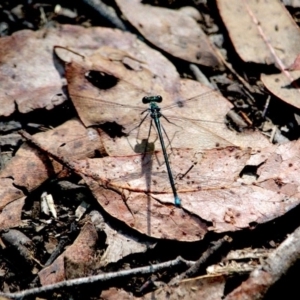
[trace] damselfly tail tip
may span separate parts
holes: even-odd
[[[174,201],[175,199],[175,206],[180,207],[181,207],[181,199],[177,196],[176,195]]]

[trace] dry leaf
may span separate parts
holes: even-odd
[[[109,157],[102,159],[93,159],[76,163],[76,170],[82,170],[83,177],[101,206],[110,214],[139,231],[154,237],[191,241],[201,239],[208,229],[218,232],[225,231],[232,231],[247,227],[252,223],[261,223],[266,222],[283,214],[299,204],[298,181],[298,174],[299,166],[297,159],[300,143],[295,142],[279,146],[262,149],[258,151],[242,150],[231,147],[201,152],[178,150],[170,156],[171,166],[175,179],[178,193],[181,198],[184,211],[171,205],[174,201],[164,166],[159,164],[159,159],[149,160],[149,157],[136,156],[128,157]],[[244,182],[239,176],[246,165],[257,166],[257,172],[252,183]],[[147,194],[150,189],[152,194]]]
[[[175,10],[143,4],[141,0],[117,0],[116,2],[122,12],[133,26],[147,39],[157,47],[174,56],[194,63],[201,64],[206,66],[215,67],[221,64],[214,50],[212,45],[207,37],[195,20],[194,16],[199,16],[199,12],[191,7],[189,7],[189,13],[186,12],[186,8],[179,10]]]
[[[240,1],[236,0],[229,3],[223,0],[218,0],[217,3],[220,13],[234,45],[236,50],[242,59],[247,62],[253,62],[263,64],[274,64],[281,70],[282,74],[266,75],[262,74],[261,79],[269,91],[284,101],[298,108],[300,107],[299,100],[299,83],[298,85],[299,72],[289,72],[288,67],[292,65],[294,59],[300,52],[300,36],[299,29],[287,10],[279,0],[273,1]]]
[[[218,0],[217,3],[222,19],[227,29],[235,49],[244,62],[253,62],[261,64],[275,64],[278,68],[282,70],[291,65],[294,59],[300,52],[300,35],[298,27],[283,4],[278,0],[257,1],[255,0],[242,1],[236,0],[229,2],[225,0]]]
[[[300,146],[300,142],[292,142],[279,146],[273,146],[255,151],[249,148],[244,150],[234,147],[197,152],[192,150],[174,149],[169,158],[176,183],[176,187],[182,202],[182,208],[174,207],[174,197],[167,176],[161,153],[156,151],[151,158],[151,154],[120,157],[110,157],[70,161],[66,158],[54,156],[82,177],[101,206],[111,215],[144,234],[157,238],[175,239],[181,241],[193,241],[202,239],[208,230],[218,232],[239,230],[248,227],[249,224],[266,222],[283,214],[299,204],[298,181],[299,164],[297,159]],[[248,165],[257,171],[253,173],[253,181],[243,180],[243,172]],[[49,153],[49,151],[27,134],[28,139]]]
[[[1,61],[0,72],[0,79],[1,83],[0,98],[1,107],[0,116],[8,116],[14,112],[17,104],[18,110],[22,113],[26,113],[34,109],[41,108],[51,109],[55,106],[60,104],[67,98],[62,89],[64,84],[61,79],[62,69],[60,75],[53,61],[53,56],[50,50],[56,41],[58,41],[58,36],[54,36],[52,30],[46,30],[50,34],[45,38],[45,31],[35,32],[28,30],[24,30],[15,33],[11,36],[0,39],[0,57]]]
[[[300,95],[299,84],[300,71],[293,71],[291,72],[285,71],[278,74],[274,74],[270,75],[262,74],[261,79],[267,89],[273,94],[277,97],[289,104],[297,108],[300,108],[300,104],[299,95]]]
[[[89,222],[85,224],[77,238],[71,246],[63,253],[49,266],[41,270],[38,274],[42,285],[46,285],[62,281],[67,279],[65,276],[65,260],[68,259],[69,263],[69,267],[71,267],[68,272],[70,278],[74,278],[81,277],[89,275],[92,269],[93,259],[95,252],[95,248],[98,237],[97,233],[93,225]],[[80,274],[75,270],[80,267]]]
[[[147,95],[161,95],[163,99],[162,112],[169,122],[162,118],[163,125],[173,148],[187,147],[195,149],[204,149],[231,145],[259,147],[265,147],[269,145],[267,139],[257,132],[238,133],[228,130],[224,123],[224,117],[232,106],[227,100],[215,92],[195,81],[187,80],[174,80],[172,85],[174,89],[170,90],[169,77],[161,78],[152,73],[148,66],[131,57],[131,61],[135,63],[136,68],[128,68],[128,54],[119,50],[106,47],[85,60],[85,62],[69,64],[66,71],[69,93],[80,118],[86,126],[104,124],[108,122],[119,126],[119,137],[122,133],[129,134],[128,138],[117,139],[102,135],[105,153],[109,155],[124,155],[145,151],[144,141],[148,139],[149,133],[149,120],[142,121],[146,114],[142,114],[148,108],[140,100]],[[148,145],[155,141],[155,149],[160,149],[159,141],[153,128]]]
[[[51,176],[61,171],[62,166],[55,162],[52,163],[49,158],[37,150],[25,144],[20,148],[12,159],[0,173],[0,206],[1,210],[0,219],[0,228],[2,229],[17,226],[20,222],[20,216],[25,197],[25,195],[20,187],[24,188],[27,191],[31,191],[38,187]],[[37,139],[51,149],[56,153],[70,157],[84,158],[94,156],[96,149],[100,151],[101,147],[100,139],[97,133],[94,129],[87,129],[77,120],[71,120],[53,130],[36,135]]]
[[[129,255],[136,253],[144,253],[149,247],[153,246],[153,243],[147,242],[138,241],[115,230],[108,224],[104,220],[100,213],[97,211],[90,212],[91,220],[99,230],[100,229],[105,232],[107,238],[105,243],[107,247],[104,254],[101,256],[101,260],[99,261],[99,265],[103,267],[111,263],[114,263]]]
[[[7,204],[2,210],[0,216],[0,226],[1,230],[7,229],[20,226],[22,224],[21,217],[22,209],[25,203],[25,199],[26,197],[25,196],[15,200],[12,202]]]
[[[170,64],[166,67],[165,62],[168,60],[158,52],[153,50],[137,39],[135,35],[117,30],[101,27],[84,28],[80,26],[64,25],[58,28],[44,29],[35,32],[27,30],[16,32],[11,37],[5,37],[0,39],[0,57],[1,61],[0,72],[0,80],[1,84],[0,97],[0,116],[8,116],[14,112],[17,104],[18,111],[22,113],[26,113],[38,108],[42,108],[51,109],[65,101],[66,97],[63,87],[65,86],[65,80],[62,80],[64,73],[63,65],[53,54],[52,48],[56,45],[72,49],[83,55],[90,55],[100,47],[105,45],[115,47],[127,51],[135,56],[139,56],[141,60],[148,61],[152,69],[156,73],[161,73],[168,72],[170,76],[178,76],[174,66]],[[59,57],[67,60],[67,56]]]

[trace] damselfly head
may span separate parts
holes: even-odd
[[[154,96],[147,96],[143,97],[142,101],[145,105],[146,104],[153,102],[160,103],[162,102],[162,97],[160,95],[156,95]]]

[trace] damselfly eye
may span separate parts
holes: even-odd
[[[143,97],[142,101],[145,105],[146,104],[153,102],[160,103],[162,102],[162,97],[159,95],[155,95],[157,96],[147,96]]]

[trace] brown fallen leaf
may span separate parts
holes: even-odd
[[[26,194],[23,189],[31,190],[37,187],[51,175],[50,171],[46,166],[47,156],[44,155],[37,150],[30,149],[25,145],[23,145],[16,154],[0,173],[0,226],[1,230],[7,229],[21,225],[21,217],[22,209],[25,203]]]
[[[89,160],[88,167],[90,174],[99,174],[97,178],[86,175],[84,177],[95,197],[110,214],[124,221],[130,226],[144,233],[157,237],[174,238],[180,240],[187,240],[198,239],[208,229],[218,232],[223,231],[237,230],[248,227],[251,222],[263,223],[281,215],[299,204],[298,181],[299,164],[296,158],[300,145],[299,141],[288,144],[257,151],[241,150],[237,148],[228,148],[203,152],[197,159],[197,153],[193,154],[180,150],[170,158],[172,169],[185,212],[165,204],[174,202],[164,169],[159,167],[154,160],[150,163],[137,156],[128,159],[126,164],[124,158],[109,158]],[[251,183],[246,183],[238,177],[246,165],[257,166],[258,178]],[[102,176],[107,179],[102,184],[104,188],[98,187]],[[210,228],[203,227],[203,220],[211,224]],[[151,222],[149,226],[146,217],[149,213]],[[136,173],[137,165],[141,165],[141,171]],[[180,180],[179,175],[184,173],[190,171]],[[112,188],[117,192],[104,193]],[[149,188],[153,192],[149,195],[145,194]],[[86,170],[84,161],[82,168]],[[195,216],[199,216],[198,224]],[[120,182],[122,177],[124,175],[124,181]]]
[[[147,39],[156,46],[176,57],[195,63],[207,66],[214,67],[221,65],[221,62],[216,54],[212,45],[207,37],[198,24],[195,18],[199,17],[199,12],[190,6],[187,14],[187,9],[175,10],[143,4],[141,0],[117,0],[116,2],[122,12],[130,23]]]
[[[24,206],[26,197],[25,196],[8,203],[2,210],[0,216],[0,226],[1,230],[3,230],[15,227],[22,225],[21,215],[23,206]]]
[[[49,49],[49,45],[53,44],[59,39],[53,35],[53,31],[47,30],[49,34],[47,38],[44,37],[45,31],[39,32],[25,30],[14,33],[11,37],[0,38],[0,56],[1,62],[0,71],[0,79],[1,83],[0,98],[1,107],[0,116],[8,116],[14,112],[17,104],[18,110],[22,113],[26,113],[34,109],[41,108],[51,109],[55,106],[60,104],[67,98],[63,90],[63,83],[60,75],[53,62],[53,56]]]
[[[178,150],[173,152],[170,157],[172,171],[175,178],[177,191],[181,199],[184,210],[173,207],[174,197],[172,193],[161,155],[157,158],[149,159],[149,155],[144,158],[140,155],[125,157],[110,157],[79,162],[76,166],[76,170],[82,170],[83,177],[97,200],[109,214],[124,222],[133,228],[145,234],[158,238],[176,239],[182,241],[200,240],[208,230],[221,231],[237,230],[256,220],[254,202],[258,210],[258,205],[263,206],[263,191],[258,192],[260,199],[250,200],[253,190],[252,186],[248,187],[237,181],[238,176],[250,155],[249,151],[244,152],[238,149],[230,148],[215,150],[199,153],[187,150]],[[249,203],[251,207],[251,213],[245,208]],[[247,199],[243,203],[241,194]]]
[[[287,68],[287,70],[291,71],[300,70],[300,54],[298,54],[294,61],[292,65]]]
[[[23,189],[29,192],[41,185],[45,180],[61,171],[63,167],[55,162],[52,163],[50,159],[37,150],[30,147],[24,143],[16,154],[0,173],[0,206],[1,210],[0,217],[0,228],[5,229],[19,225],[21,221],[21,210],[24,202],[25,196]],[[76,119],[69,121],[53,130],[36,135],[40,142],[44,144],[57,154],[80,158],[91,157],[95,156],[95,151],[100,151],[101,145],[99,136],[93,128],[87,129]]]
[[[42,285],[46,285],[51,284],[65,280],[69,278],[76,278],[85,276],[90,275],[93,268],[94,264],[93,258],[95,254],[95,248],[98,237],[96,230],[93,224],[87,222],[82,229],[80,233],[77,238],[71,246],[54,261],[51,265],[46,267],[39,272],[39,277]],[[68,260],[68,270],[65,269],[65,261]],[[65,272],[69,273],[68,274],[68,278],[65,277]]]
[[[80,26],[63,25],[58,28],[43,29],[35,32],[27,30],[16,32],[12,36],[6,37],[0,39],[0,58],[1,62],[0,71],[0,80],[1,84],[0,95],[0,116],[8,116],[14,112],[17,104],[18,112],[26,113],[38,108],[42,108],[51,109],[66,100],[64,88],[65,84],[63,67],[60,61],[53,54],[52,48],[57,45],[72,49],[83,55],[90,55],[100,47],[105,45],[121,49],[130,53],[135,56],[139,56],[141,60],[148,61],[153,72],[161,75],[168,71],[170,77],[174,76],[178,76],[174,66],[170,64],[166,65],[167,59],[158,52],[152,49],[137,39],[136,36],[127,32],[100,27],[84,28]],[[59,57],[66,59],[68,57]]]
[[[268,75],[262,74],[261,79],[266,87],[270,92],[284,101],[298,108],[300,107],[299,98],[299,71],[293,71],[287,67],[292,65],[295,58],[300,52],[300,35],[298,27],[281,1],[240,1],[236,0],[230,2],[230,6],[225,0],[218,0],[217,3],[222,18],[237,52],[245,62],[253,62],[261,64],[275,64],[276,67],[281,70],[281,74],[276,74]]]
[[[300,102],[299,97],[300,93],[299,84],[300,71],[283,71],[282,73],[269,75],[263,74],[261,75],[261,79],[266,88],[273,94],[280,99],[285,102],[297,108],[300,108]]]
[[[28,134],[24,134],[32,143],[45,151],[51,156],[72,169],[84,179],[94,196],[104,209],[112,216],[122,221],[134,229],[144,234],[157,238],[175,239],[181,241],[193,241],[202,239],[208,230],[219,232],[240,230],[254,223],[263,223],[282,215],[299,204],[300,196],[298,191],[299,181],[298,177],[299,163],[297,159],[300,146],[300,142],[293,142],[283,145],[257,150],[247,149],[243,150],[236,147],[229,147],[198,152],[186,149],[174,149],[169,158],[176,183],[177,191],[182,201],[182,208],[174,207],[174,199],[160,152],[155,153],[157,157],[151,158],[151,155],[140,155],[120,157],[110,157],[70,161],[63,157],[58,157],[46,149]],[[243,179],[243,170],[247,165],[257,169],[250,182]]]
[[[224,123],[224,117],[233,105],[217,93],[195,81],[189,80],[176,80],[171,77],[173,89],[170,89],[168,73],[164,79],[152,73],[148,66],[123,51],[105,47],[90,57],[86,57],[81,63],[70,63],[67,67],[66,71],[69,93],[80,118],[86,126],[94,126],[107,123],[119,126],[116,136],[127,135],[127,138],[117,139],[113,136],[102,135],[102,139],[105,149],[105,153],[109,155],[125,155],[145,151],[145,139],[149,145],[155,142],[155,149],[160,149],[160,147],[155,130],[153,129],[149,138],[149,131],[150,123],[148,119],[143,122],[147,108],[140,100],[147,95],[161,95],[164,103],[160,106],[162,114],[170,121],[161,118],[165,132],[167,133],[172,146],[176,148],[182,148],[204,149],[234,145],[245,147],[250,146],[265,147],[269,145],[267,139],[257,132],[238,133],[228,130]],[[129,60],[135,67],[128,68]],[[112,133],[113,127],[109,127]]]
[[[294,59],[300,52],[300,35],[298,27],[283,4],[278,0],[258,1],[252,0],[244,1],[234,0],[229,2],[225,0],[218,0],[217,3],[222,19],[227,29],[232,42],[241,59],[247,62],[252,62],[262,64],[275,64],[281,71],[292,64]]]

